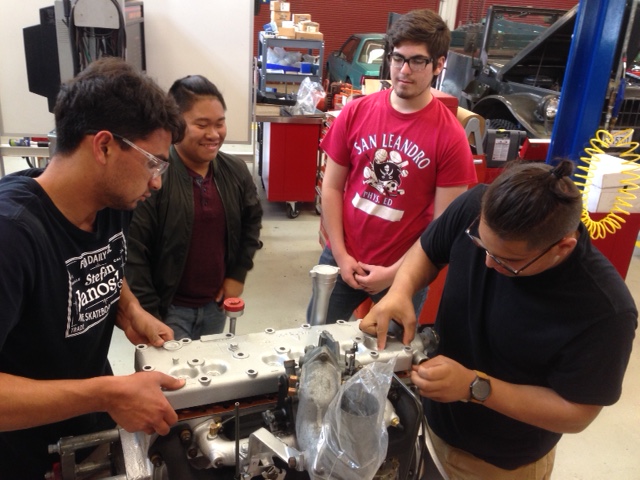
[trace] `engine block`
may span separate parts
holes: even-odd
[[[198,480],[205,477],[221,480],[262,478],[311,480],[330,478],[308,470],[310,461],[303,445],[315,442],[315,437],[306,433],[319,431],[322,415],[314,413],[318,396],[302,394],[309,381],[329,402],[339,387],[340,378],[348,378],[361,368],[374,362],[393,361],[393,372],[409,372],[413,364],[423,360],[429,340],[420,333],[407,347],[399,340],[401,332],[390,333],[384,351],[377,350],[377,339],[360,331],[358,322],[339,321],[329,325],[302,325],[298,328],[279,330],[268,328],[263,331],[241,335],[227,333],[205,336],[198,340],[185,339],[168,341],[161,347],[137,345],[135,351],[135,371],[158,371],[187,381],[179,390],[165,392],[166,397],[178,414],[179,421],[167,436],[147,435],[142,432],[130,433],[120,428],[83,436],[63,438],[49,450],[60,453],[62,480],[76,480],[75,451],[102,443],[110,446],[110,457],[92,466],[81,466],[85,471],[111,465],[110,470],[124,480]],[[422,413],[421,403],[409,389],[407,375],[395,375],[383,412],[389,436],[386,458],[375,479],[416,479],[421,457],[416,448]],[[335,392],[328,388],[322,358],[331,357],[338,380]],[[300,373],[315,361],[320,361],[311,380]],[[306,434],[296,439],[296,429]],[[320,350],[327,352],[314,356]]]
[[[365,334],[359,330],[359,322],[339,321],[335,324],[312,326],[305,324],[296,329],[276,330],[268,328],[261,332],[235,336],[231,334],[220,334],[205,336],[196,342],[189,339],[167,341],[161,348],[138,344],[135,355],[135,371],[159,371],[175,377],[187,379],[185,386],[179,390],[166,392],[166,397],[176,410],[217,403],[277,392],[278,376],[285,374],[285,362],[289,360],[298,361],[304,354],[305,348],[317,345],[322,332],[328,332],[339,345],[342,359],[345,352],[354,349],[355,361],[362,366],[372,362],[396,359],[394,371],[410,371],[414,352],[424,350],[422,342],[417,337],[410,346],[406,346],[391,336],[384,351],[378,351],[376,338]]]

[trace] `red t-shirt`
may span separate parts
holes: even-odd
[[[398,113],[390,104],[391,89],[362,97],[347,104],[333,123],[320,146],[333,161],[349,168],[343,200],[343,226],[346,249],[356,260],[376,265],[390,266],[403,256],[424,230],[433,218],[433,205],[436,187],[468,185],[476,182],[476,174],[470,147],[463,128],[456,118],[441,101],[435,98],[422,110],[409,114]]]

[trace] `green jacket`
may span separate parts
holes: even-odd
[[[164,318],[180,282],[187,258],[194,216],[192,180],[174,147],[171,146],[169,161],[171,165],[162,177],[163,187],[135,209],[129,231],[127,261],[125,274],[129,286],[144,308],[158,318]],[[219,152],[213,162],[213,176],[224,207],[227,229],[225,260],[225,278],[231,278],[244,283],[247,273],[253,266],[253,257],[259,246],[259,235],[261,227],[262,209],[255,184],[245,162],[231,155]]]

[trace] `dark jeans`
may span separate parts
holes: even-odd
[[[164,322],[173,329],[175,339],[189,338],[193,340],[200,339],[201,336],[219,333],[223,332],[225,325],[226,317],[223,309],[218,306],[216,302],[212,302],[202,307],[194,308],[170,305],[166,316]]]

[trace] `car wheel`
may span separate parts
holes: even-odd
[[[496,119],[488,119],[488,127],[492,129],[517,130],[521,130],[515,122],[501,118]]]

